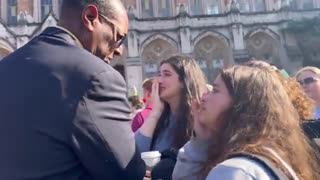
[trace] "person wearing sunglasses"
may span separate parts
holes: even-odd
[[[315,112],[315,118],[318,119],[320,118],[320,69],[316,67],[313,67],[309,66],[303,68],[297,72],[296,77],[299,83],[303,88],[303,89],[308,96],[314,101],[316,105]]]
[[[17,180],[38,179],[80,180],[128,179],[139,180],[143,179],[146,173],[146,167],[138,149],[130,124],[130,108],[127,97],[126,85],[123,76],[108,64],[114,56],[122,54],[122,46],[128,31],[128,16],[125,8],[120,0],[63,0],[59,25],[55,27],[49,27],[25,45],[10,55],[0,61],[0,123],[0,180]]]

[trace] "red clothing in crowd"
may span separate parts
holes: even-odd
[[[137,131],[143,124],[146,119],[152,110],[152,106],[151,105],[147,105],[144,109],[136,114],[132,121],[132,126],[131,124],[133,132]]]

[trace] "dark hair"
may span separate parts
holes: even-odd
[[[63,0],[62,6],[62,10],[65,8],[72,9],[76,9],[80,11],[81,12],[85,6],[89,5],[87,4],[92,4],[96,6],[101,13],[111,19],[117,19],[118,11],[119,10],[117,5],[121,5],[123,8],[123,5],[121,1],[119,0]]]
[[[182,147],[189,139],[191,134],[192,127],[191,126],[191,115],[190,108],[193,99],[199,101],[202,94],[206,88],[206,80],[199,66],[196,61],[192,58],[188,56],[179,55],[175,55],[161,62],[161,65],[165,64],[169,64],[175,71],[178,74],[180,83],[182,84],[180,95],[181,95],[178,110],[175,118],[178,122],[172,130],[173,144],[173,148],[178,149]],[[169,104],[165,102],[165,106],[157,125],[153,136],[151,148],[153,148],[155,142],[169,123],[170,109]]]
[[[238,153],[247,153],[257,154],[272,160],[288,177],[292,177],[280,161],[262,147],[267,147],[273,149],[284,161],[288,163],[300,179],[320,179],[319,169],[319,165],[317,161],[318,157],[310,145],[301,128],[298,114],[293,106],[289,97],[279,78],[277,73],[269,68],[262,68],[242,66],[235,66],[231,68],[224,69],[220,76],[227,88],[228,92],[232,98],[233,104],[222,119],[223,125],[218,134],[213,138],[214,148],[209,148],[207,163],[204,168],[205,170],[203,175],[206,176],[212,167],[225,160],[228,156]]]

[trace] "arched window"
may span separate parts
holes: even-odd
[[[152,17],[154,16],[153,9],[153,0],[142,0],[141,3],[141,9],[142,17],[147,18]]]
[[[193,54],[199,65],[201,69],[206,76],[209,82],[213,82],[222,67],[223,68],[227,63],[225,62],[229,62],[230,58],[229,57],[229,47],[220,39],[216,37],[208,35],[208,36],[204,37],[196,43]]]
[[[252,58],[256,59],[263,60],[276,65],[277,66],[282,66],[280,59],[280,52],[279,50],[281,45],[280,45],[279,41],[273,38],[273,37],[266,33],[263,32],[259,32],[251,36],[247,39],[246,40],[247,47],[246,47],[249,52],[249,54]]]
[[[149,43],[143,50],[141,55],[143,64],[144,78],[153,77],[157,75],[158,73],[159,65],[161,61],[168,58],[172,55],[177,53],[178,51],[176,47],[165,40],[163,39],[157,38]]]
[[[158,16],[161,17],[166,17],[171,16],[171,11],[170,0],[158,0]]]
[[[265,0],[256,0],[255,3],[255,11],[257,12],[261,12],[266,11],[266,7]]]
[[[189,4],[191,11],[191,15],[201,15],[202,13],[202,1],[200,0],[190,0],[189,3]]]
[[[217,0],[206,0],[206,13],[209,14],[219,14],[219,1]]]
[[[17,0],[8,0],[7,3],[7,22],[10,24],[17,23]]]
[[[141,0],[141,14],[142,18],[159,17],[168,17],[172,15],[172,1],[170,0]]]
[[[249,12],[250,10],[250,5],[248,0],[238,0],[240,12]]]
[[[47,15],[52,9],[52,0],[41,0],[41,20],[44,20]]]

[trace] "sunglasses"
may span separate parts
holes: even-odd
[[[313,77],[310,77],[306,78],[302,80],[300,80],[298,81],[301,86],[305,84],[306,85],[310,84],[317,81],[318,79]]]
[[[127,36],[127,34],[125,33],[121,34],[120,32],[121,32],[120,28],[114,24],[111,20],[104,15],[100,13],[98,14],[109,24],[113,26],[114,34],[116,34],[117,38],[116,36],[115,40],[116,38],[115,43],[113,46],[114,49],[115,47],[115,49],[120,47],[123,43],[125,40]]]

